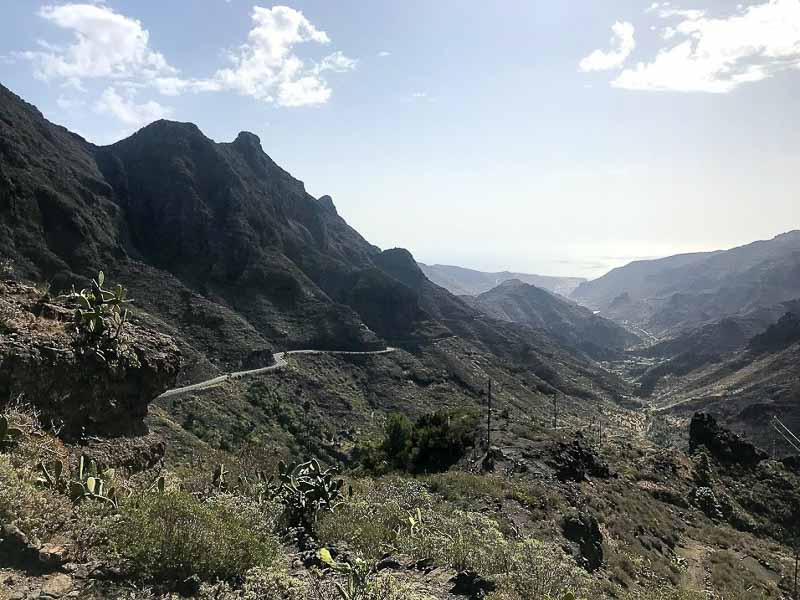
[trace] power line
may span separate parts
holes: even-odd
[[[775,416],[773,416],[773,420],[792,438],[794,439],[797,444],[800,444],[800,439],[779,419]]]
[[[794,451],[800,453],[800,446],[796,443],[788,436],[772,421],[771,425],[774,430],[779,434]]]

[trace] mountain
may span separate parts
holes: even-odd
[[[604,276],[581,284],[570,296],[574,300],[612,319],[639,327],[659,337],[671,335],[717,321],[723,317],[742,315],[800,297],[800,231],[792,231],[773,238],[724,251],[679,255],[657,260],[637,261],[613,270]]]
[[[50,281],[55,291],[86,280],[98,268],[129,286],[138,306],[155,317],[185,343],[184,352],[194,359],[234,366],[275,348],[305,347],[363,349],[383,347],[384,340],[415,338],[417,325],[430,320],[416,293],[380,267],[391,262],[340,218],[330,197],[312,198],[301,183],[276,165],[262,150],[258,137],[243,131],[233,143],[214,143],[193,124],[158,121],[112,146],[98,147],[47,121],[32,107],[3,87],[0,98],[0,256],[11,262],[18,277]]]
[[[261,366],[271,361],[273,351],[298,348],[361,350],[380,349],[388,343],[414,351],[424,350],[437,341],[459,337],[466,346],[487,354],[499,365],[515,365],[543,375],[533,386],[582,394],[590,374],[595,374],[613,397],[620,397],[626,386],[544,331],[494,321],[428,279],[406,249],[381,250],[368,242],[339,216],[330,197],[313,198],[301,182],[282,169],[264,152],[257,136],[243,131],[232,143],[216,143],[191,124],[160,120],[110,146],[99,147],[46,120],[37,109],[0,86],[0,260],[15,278],[49,282],[54,292],[85,284],[102,267],[108,280],[125,284],[135,302],[138,320],[174,337],[184,357],[180,381],[196,381],[215,373]],[[434,352],[434,363],[452,360]]]
[[[548,291],[515,279],[512,279],[474,298],[473,305],[488,315],[497,319],[526,324],[530,326],[543,329],[564,343],[599,358],[607,356],[610,351],[619,351],[641,342],[638,337],[614,322],[594,314],[588,309]]]
[[[586,279],[573,277],[555,277],[521,273],[503,272],[488,273],[456,266],[442,265],[427,265],[419,262],[420,268],[431,281],[457,295],[467,295],[474,296],[487,291],[508,280],[515,279],[561,295],[567,296]]]

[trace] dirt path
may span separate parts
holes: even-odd
[[[689,590],[702,592],[710,587],[710,577],[707,571],[706,566],[709,551],[708,547],[693,540],[687,540],[684,545],[679,545],[676,549],[676,554],[682,558],[685,562],[686,569],[682,583]]]
[[[287,364],[286,357],[290,355],[305,354],[355,355],[377,355],[390,353],[396,351],[392,346],[385,349],[374,351],[340,351],[318,350],[311,349],[280,352],[273,354],[274,364],[266,367],[224,374],[195,384],[169,390],[160,395],[158,399],[166,398],[190,392],[203,390],[219,386],[228,380],[246,377],[285,368]]]

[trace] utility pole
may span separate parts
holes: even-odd
[[[557,394],[553,394],[553,429],[556,430],[557,428],[558,409],[557,400]]]
[[[595,411],[596,411],[598,428],[598,450],[602,445],[602,415],[600,407],[600,400],[598,396],[594,396],[594,387],[593,382],[590,384],[591,388],[591,392],[594,397]]]
[[[603,435],[602,430],[602,415],[598,415],[598,448],[602,448],[602,439]]]
[[[487,452],[491,447],[491,427],[492,405],[492,381],[489,377],[488,384],[488,394],[487,396],[488,400],[487,423]]]
[[[800,596],[798,596],[798,568],[800,561],[800,537],[795,542],[795,558],[794,581],[794,600],[800,600]]]

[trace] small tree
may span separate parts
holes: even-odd
[[[386,425],[385,438],[382,445],[382,449],[386,457],[393,461],[397,467],[407,469],[411,462],[413,446],[413,426],[409,419],[404,415],[395,413],[390,416]]]

